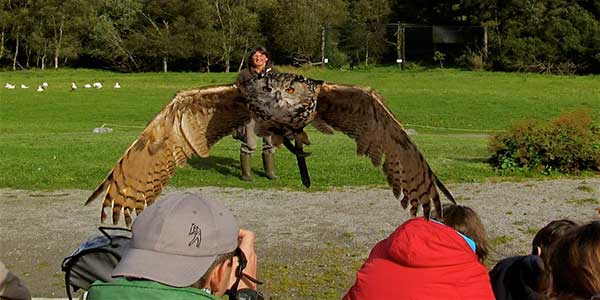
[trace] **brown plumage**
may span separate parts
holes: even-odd
[[[131,212],[134,208],[138,215],[146,206],[153,203],[174,173],[177,166],[184,165],[193,154],[207,158],[210,149],[216,142],[250,120],[250,116],[240,92],[235,86],[224,86],[210,87],[179,92],[148,125],[122,156],[104,180],[87,200],[86,205],[106,192],[102,206],[101,219],[103,223],[107,216],[105,209],[112,208],[112,219],[114,224],[118,223],[122,211],[125,217],[125,223],[129,226],[132,220]]]
[[[383,97],[373,90],[359,87],[325,83],[321,86],[321,90],[318,98],[317,115],[313,123],[317,129],[325,133],[332,133],[331,128],[341,131],[355,140],[357,144],[357,154],[369,156],[374,166],[382,166],[384,172],[396,198],[403,196],[401,203],[404,209],[410,204],[411,215],[416,216],[419,203],[423,206],[423,214],[428,217],[430,213],[430,202],[433,201],[436,211],[442,211],[438,192],[436,187],[440,188],[450,201],[455,202],[451,194],[437,178],[414,143],[409,138],[402,126],[383,102]]]
[[[255,130],[259,136],[272,135],[275,144],[283,143],[296,155],[304,185],[310,185],[305,159],[308,154],[304,152],[302,146],[308,144],[308,137],[302,129],[311,122],[319,131],[329,134],[340,131],[357,141],[357,155],[367,155],[375,166],[381,165],[396,198],[403,196],[401,202],[404,209],[411,204],[411,215],[416,216],[419,204],[423,205],[423,213],[427,218],[430,213],[432,200],[436,211],[442,211],[437,187],[454,203],[452,196],[437,178],[419,151],[391,112],[385,105],[381,96],[371,89],[312,80],[298,75],[272,72],[238,85],[226,85],[179,92],[169,104],[154,118],[109,173],[107,177],[87,200],[86,205],[106,191],[101,214],[101,222],[106,219],[105,209],[112,208],[113,223],[118,223],[122,211],[127,225],[131,224],[131,212],[135,209],[137,215],[154,201],[177,167],[183,165],[193,154],[207,158],[210,149],[216,142],[253,118],[257,121]]]

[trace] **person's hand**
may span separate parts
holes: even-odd
[[[242,273],[253,278],[257,278],[257,257],[254,248],[256,237],[255,233],[241,228],[238,237],[238,247],[242,250],[247,260],[247,264]],[[245,276],[242,276],[242,278],[239,282],[238,286],[238,290],[246,288],[252,289],[256,289],[256,285]],[[233,267],[231,271],[230,281],[228,285],[230,287],[234,284],[237,278],[235,274],[238,266],[239,262],[237,257],[235,257],[233,263]]]
[[[245,255],[247,260],[247,264],[245,270],[244,268],[243,273],[253,278],[257,278],[257,258],[256,253],[254,247],[255,247],[256,235],[254,232],[244,229],[240,229],[238,239],[239,247]],[[242,275],[242,279],[239,284],[238,289],[248,288],[252,289],[256,289],[256,285],[246,277]]]

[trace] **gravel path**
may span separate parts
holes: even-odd
[[[353,282],[355,271],[368,254],[368,250],[379,240],[384,238],[409,216],[408,211],[404,211],[388,189],[347,188],[316,193],[208,187],[188,190],[221,200],[233,211],[242,226],[258,233],[257,247],[262,275],[268,282],[264,289],[271,299],[286,299],[292,296],[302,299],[312,299],[318,296],[324,299],[338,299]],[[87,207],[81,205],[91,191],[71,190],[47,192],[0,189],[0,259],[24,280],[36,297],[65,297],[60,262],[84,239],[94,234],[99,223],[99,201]],[[600,178],[580,180],[560,180],[511,183],[458,184],[448,186],[460,203],[472,207],[480,214],[495,248],[489,265],[496,259],[529,251],[529,244],[536,231],[551,220],[560,218],[587,221],[598,218],[596,209],[600,195]]]

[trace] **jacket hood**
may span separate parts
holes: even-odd
[[[401,265],[408,267],[439,267],[466,264],[470,262],[477,261],[477,257],[475,253],[460,234],[452,228],[440,223],[419,217],[409,220],[396,229],[387,239],[388,247],[388,255],[390,259]]]

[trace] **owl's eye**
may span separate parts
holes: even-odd
[[[290,87],[291,88],[287,88],[285,91],[289,94],[293,94],[295,91],[295,89]]]

